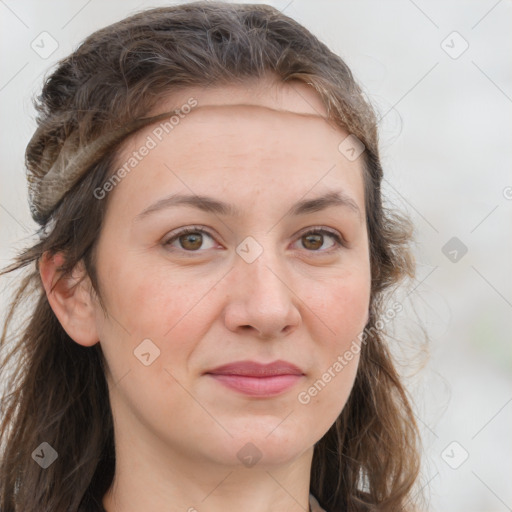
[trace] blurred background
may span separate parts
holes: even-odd
[[[406,211],[415,222],[415,254],[418,265],[418,277],[402,298],[407,309],[395,321],[395,350],[403,360],[403,370],[416,403],[416,415],[423,434],[424,464],[420,485],[428,496],[428,510],[448,512],[497,512],[512,510],[512,265],[512,2],[503,0],[455,1],[404,0],[400,1],[322,1],[287,0],[268,2],[307,27],[346,61],[380,115],[381,155],[385,172],[384,190],[390,205]],[[32,98],[39,92],[46,73],[60,59],[68,55],[91,32],[140,10],[173,2],[129,0],[46,0],[0,0],[1,71],[0,76],[1,137],[0,196],[0,266],[4,267],[31,238],[36,227],[29,214],[23,162],[24,149],[35,128]],[[429,358],[420,371],[412,362],[408,367],[407,354],[422,346],[421,327],[427,329]],[[0,277],[0,312],[3,319],[15,276]]]

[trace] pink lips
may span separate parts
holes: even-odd
[[[241,361],[227,364],[206,372],[209,375],[219,382],[227,387],[248,395],[264,397],[277,395],[291,388],[301,379],[304,374],[299,368],[288,362],[279,360],[269,364],[263,364],[251,361]]]

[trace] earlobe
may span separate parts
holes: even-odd
[[[68,335],[77,343],[84,346],[91,346],[99,342],[96,326],[94,299],[92,295],[90,281],[82,261],[77,264],[70,275],[62,275],[60,268],[66,260],[62,252],[51,255],[45,252],[39,261],[39,272],[50,305],[60,323]]]

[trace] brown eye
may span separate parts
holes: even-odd
[[[178,239],[182,248],[188,250],[195,250],[200,249],[203,242],[203,236],[199,233],[191,233],[189,234],[181,235]]]
[[[342,237],[336,232],[332,232],[326,229],[315,229],[305,233],[299,238],[302,248],[306,249],[310,252],[326,253],[341,249],[346,246]]]
[[[202,229],[192,227],[190,228],[183,229],[167,240],[163,245],[170,250],[174,251],[197,252],[203,252],[203,250],[213,248],[215,245],[213,237],[209,233]]]
[[[304,235],[302,238],[303,242],[303,246],[307,249],[314,250],[320,249],[323,243],[323,235],[317,234],[307,234],[309,235]]]

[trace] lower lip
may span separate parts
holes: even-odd
[[[274,396],[284,392],[293,387],[302,377],[302,375],[280,375],[265,377],[254,377],[234,375],[208,374],[222,384],[227,387],[247,395],[264,397],[267,396]]]

